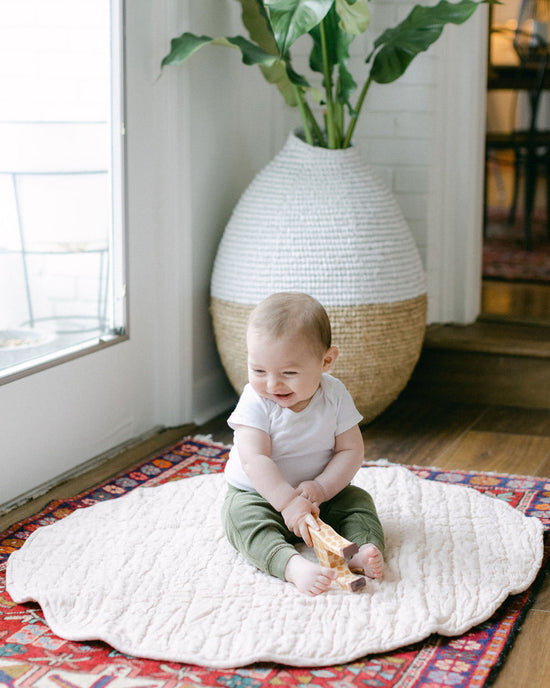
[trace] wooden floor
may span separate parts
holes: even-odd
[[[535,410],[474,404],[447,403],[427,400],[417,392],[408,391],[376,420],[363,429],[366,459],[384,458],[397,463],[475,470],[525,474],[550,477],[550,411],[542,409]],[[508,658],[494,685],[498,688],[546,688],[550,682],[550,582],[548,575]],[[163,431],[86,474],[67,482],[43,496],[0,518],[0,532],[10,524],[40,509],[41,505],[54,498],[77,494],[159,451],[187,434],[212,434],[214,440],[230,443],[232,439],[224,415],[199,428],[189,426]]]
[[[483,280],[482,285],[481,303],[482,317],[487,320],[508,321],[550,326],[550,284],[513,282],[490,280]]]

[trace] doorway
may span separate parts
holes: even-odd
[[[548,54],[550,0],[505,0],[502,4],[490,6],[488,66],[486,174],[481,318],[486,319],[533,323],[550,325],[550,221],[548,209],[547,183],[550,167],[550,66],[546,75],[546,61],[535,76],[541,86],[536,119],[537,131],[548,131],[548,143],[536,149],[536,163],[529,163],[524,150],[514,145],[519,141],[514,132],[528,131],[531,119],[533,96],[525,88],[526,62],[518,44],[517,29],[535,32]],[[534,171],[535,166],[534,198],[530,221],[526,209],[526,170]],[[527,17],[528,22],[524,23],[524,13],[536,11],[540,14]],[[506,137],[511,135],[511,146],[506,145]]]

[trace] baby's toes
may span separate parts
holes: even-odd
[[[373,545],[371,545],[367,548],[365,548],[364,557],[364,572],[368,577],[375,578],[379,578],[383,576],[384,567],[383,554]]]

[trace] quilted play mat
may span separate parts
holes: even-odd
[[[0,581],[0,684],[38,686],[47,675],[54,685],[112,686],[154,686],[199,685],[252,686],[283,685],[474,686],[482,686],[513,637],[534,590],[528,588],[543,559],[542,530],[550,503],[550,483],[539,479],[376,464],[362,470],[358,477],[375,497],[387,535],[387,570],[384,582],[370,581],[365,592],[351,594],[336,588],[317,598],[306,598],[289,585],[254,570],[227,546],[220,529],[218,510],[224,493],[222,472],[228,449],[200,438],[186,440],[165,453],[69,502],[55,502],[0,536],[0,551],[8,562],[8,592]],[[37,604],[19,604],[25,599],[39,599],[50,628]],[[292,611],[283,624],[278,620],[285,607]],[[73,642],[103,638],[118,650],[99,642]],[[377,617],[391,618],[391,623],[378,624]],[[242,669],[221,668],[256,662]],[[121,653],[137,654],[150,659],[138,659]],[[405,644],[404,650],[387,652]]]

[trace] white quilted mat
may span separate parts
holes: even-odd
[[[386,575],[383,581],[370,581],[361,593],[348,593],[336,587],[317,597],[302,596],[293,586],[258,571],[233,551],[223,535],[219,514],[225,490],[224,475],[199,476],[151,488],[138,488],[126,496],[79,510],[59,522],[35,531],[22,548],[7,560],[7,588],[15,602],[38,601],[54,634],[73,640],[102,639],[123,653],[160,660],[185,662],[220,668],[239,667],[255,661],[271,661],[298,666],[318,666],[348,662],[369,653],[391,650],[422,639],[433,633],[456,636],[489,617],[510,593],[522,592],[534,579],[543,559],[543,530],[539,519],[526,517],[503,502],[469,488],[419,479],[403,467],[374,467],[361,469],[354,482],[369,490],[375,499],[387,538]]]

